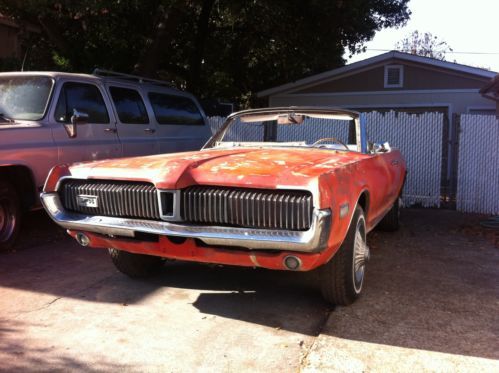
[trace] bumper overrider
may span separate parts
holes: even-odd
[[[91,232],[113,238],[135,238],[137,233],[143,233],[161,236],[190,238],[201,240],[205,245],[241,248],[253,250],[276,250],[309,253],[318,253],[326,248],[331,226],[331,211],[327,209],[313,211],[312,223],[309,229],[305,231],[258,229],[231,227],[192,225],[187,225],[176,222],[158,221],[127,218],[86,215],[65,210],[57,193],[53,192],[41,193],[41,200],[47,212],[56,223],[72,232]]]

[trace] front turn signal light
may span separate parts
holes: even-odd
[[[63,177],[72,175],[67,164],[61,164],[55,166],[51,169],[47,178],[44,185],[43,192],[47,193],[56,191],[59,180]]]

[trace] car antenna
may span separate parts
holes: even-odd
[[[24,70],[25,63],[27,59],[27,57],[30,47],[28,47],[25,52],[21,67],[21,72],[25,71]]]

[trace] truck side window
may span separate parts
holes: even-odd
[[[156,119],[159,124],[188,125],[204,125],[203,117],[194,102],[190,98],[165,94],[149,92],[149,98],[155,114]]]
[[[126,124],[148,124],[149,120],[144,103],[140,95],[136,90],[132,89],[117,87],[111,87],[109,88],[120,122]]]
[[[74,109],[81,112],[88,114],[88,123],[106,124],[109,123],[109,115],[103,98],[98,88],[91,84],[68,82],[63,85],[61,90],[55,112],[55,119],[57,122],[68,123],[72,115]]]

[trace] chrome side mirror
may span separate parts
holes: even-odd
[[[70,123],[65,123],[64,126],[65,129],[69,138],[76,138],[77,136],[77,125],[80,124],[84,124],[88,123],[88,120],[89,116],[87,113],[81,112],[76,109],[73,109],[73,115],[71,116]]]

